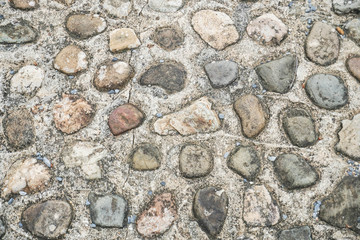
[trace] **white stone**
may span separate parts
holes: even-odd
[[[44,70],[36,66],[30,65],[21,68],[12,78],[10,84],[10,91],[15,93],[24,94],[32,94],[34,93],[40,88],[45,77],[45,73]]]
[[[108,11],[111,15],[113,15],[117,17],[123,17],[128,16],[131,11],[132,6],[131,5],[131,1],[127,0],[105,0],[103,5],[104,9]]]
[[[355,160],[360,160],[360,114],[356,114],[352,120],[343,120],[342,123],[342,128],[338,134],[339,136],[339,141],[335,147],[337,151],[338,151],[346,155]]]
[[[183,0],[149,0],[149,7],[155,11],[167,13],[175,12],[179,10],[183,5]]]

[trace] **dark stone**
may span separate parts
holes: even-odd
[[[161,160],[161,155],[158,148],[150,144],[143,144],[134,149],[130,156],[130,165],[132,169],[140,171],[154,170],[159,168],[161,163],[160,158]]]
[[[205,69],[206,73],[209,78],[212,87],[217,88],[225,87],[227,86],[237,79],[238,75],[238,66],[236,62],[225,60],[221,61],[217,61],[209,63],[205,65]]]
[[[213,159],[212,155],[208,150],[201,146],[193,144],[188,144],[183,146],[180,153],[179,160],[179,166],[181,174],[185,177],[192,178],[203,177],[209,174],[213,168]]]
[[[154,42],[156,43],[162,48],[168,51],[170,51],[174,50],[180,46],[184,41],[184,35],[182,31],[178,28],[174,27],[162,27],[156,29],[154,35]]]
[[[247,147],[243,146],[235,149],[232,153],[227,163],[228,167],[238,174],[245,178],[249,180],[254,180],[258,174],[260,170],[261,166],[261,163],[259,158],[254,148],[253,147],[245,146]]]
[[[303,227],[298,227],[286,230],[284,230],[280,232],[278,240],[311,240],[311,231],[309,227],[307,226],[301,226]]]
[[[19,44],[26,43],[34,41],[37,37],[37,32],[26,22],[22,20],[22,21],[19,22],[14,24],[12,23],[2,26],[0,26],[0,44]]]

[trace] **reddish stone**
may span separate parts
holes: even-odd
[[[108,124],[112,133],[112,134],[116,136],[134,128],[138,127],[143,121],[145,116],[144,115],[138,108],[131,104],[125,104],[118,107],[114,110],[111,113],[109,117]]]
[[[351,57],[346,61],[346,65],[348,70],[352,76],[356,78],[356,79],[360,81],[360,56],[355,56],[357,57]]]

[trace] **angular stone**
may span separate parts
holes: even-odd
[[[167,135],[175,131],[176,131],[182,135],[189,135],[199,133],[207,133],[217,131],[221,126],[220,121],[215,111],[211,110],[211,104],[206,97],[202,97],[189,106],[177,112],[167,115],[162,118],[157,120],[154,124],[154,128],[155,132],[161,135]]]
[[[313,26],[306,40],[305,45],[305,51],[308,58],[313,62],[320,65],[325,66],[335,63],[338,57],[340,48],[340,42],[337,34],[334,28],[326,23],[320,22],[316,22]]]
[[[154,11],[166,13],[172,13],[178,11],[183,5],[183,0],[149,0],[148,5],[149,3],[150,8],[154,10]]]
[[[214,237],[221,232],[223,226],[227,215],[228,205],[228,199],[227,195],[223,189],[219,189],[214,187],[209,187],[198,190],[195,196],[193,206],[194,215],[202,229],[211,237]]]
[[[57,55],[54,61],[54,68],[68,75],[76,74],[77,73],[86,69],[88,65],[87,57],[85,52],[84,52],[78,47],[74,45],[69,45],[60,51]]]
[[[28,65],[23,67],[11,78],[10,87],[10,91],[16,93],[24,95],[28,95],[32,96],[36,94],[36,91],[40,88],[45,77],[45,71],[42,69],[36,66],[30,65]]]
[[[267,109],[263,103],[255,95],[247,94],[249,95],[244,95],[239,98],[234,104],[234,108],[240,119],[243,132],[246,137],[251,138],[256,137],[265,128],[268,117]]]
[[[314,121],[312,118],[310,113],[303,109],[299,108],[291,108],[286,111],[283,118],[283,127],[292,144],[301,147],[307,147],[315,144],[318,139],[318,134],[316,130]]]
[[[319,215],[320,219],[324,221],[333,226],[341,228],[348,228],[360,234],[360,225],[359,221],[360,217],[360,178],[350,177],[352,176],[346,176],[337,186],[333,192],[323,200],[320,209],[320,213]]]
[[[83,39],[91,37],[101,33],[106,29],[107,25],[106,21],[98,15],[96,14],[72,14],[67,17],[65,24],[66,28],[72,36],[76,38]]]
[[[221,61],[216,61],[209,63],[205,65],[205,70],[208,77],[212,86],[212,87],[217,88],[226,87],[238,78],[238,66],[236,62],[225,60]]]
[[[258,155],[253,147],[247,146],[242,146],[235,149],[234,150],[231,155],[227,162],[228,167],[241,176],[248,180],[254,180],[258,174],[260,170],[261,166],[261,163],[259,158]]]
[[[360,19],[354,19],[346,23],[344,27],[348,37],[353,40],[356,44],[360,46]],[[360,2],[359,4],[359,11],[360,9]]]
[[[125,104],[118,107],[112,111],[110,115],[108,120],[108,124],[113,135],[117,136],[127,131],[137,127],[140,126],[145,118],[145,116],[138,108],[131,104]]]
[[[134,149],[130,156],[130,166],[135,170],[141,171],[154,170],[159,168],[160,167],[161,159],[161,155],[157,147],[154,146],[150,144],[143,144],[138,147]]]
[[[184,41],[184,34],[181,29],[180,29],[176,27],[172,27],[168,26],[170,27],[161,27],[156,29],[153,38],[155,43],[159,45],[162,48],[168,51],[170,51],[174,50],[180,46]]]
[[[71,205],[67,201],[57,200],[49,200],[44,202],[32,205],[23,212],[22,217],[22,222],[25,228],[28,230],[34,235],[40,238],[55,239],[65,234],[71,222],[73,216],[72,209]]]
[[[3,120],[3,125],[4,133],[8,142],[9,146],[15,150],[21,150],[31,145],[35,142],[35,133],[34,122],[33,117],[29,110],[23,108],[19,108],[21,109],[16,109],[8,113],[6,117]]]
[[[10,23],[6,25],[0,26],[0,44],[21,44],[25,43],[32,42],[36,39],[38,35],[36,31],[26,22],[25,21],[21,21],[15,24],[11,23]]]
[[[119,89],[119,90],[123,89],[128,82],[133,76],[134,74],[134,70],[128,63],[120,61],[118,62],[113,63],[109,63],[102,65],[101,65],[96,74],[96,76],[94,80],[94,86],[100,91],[107,91],[115,89]]]
[[[280,220],[280,211],[277,202],[273,200],[270,194],[266,188],[262,185],[255,185],[245,191],[244,198],[244,203],[243,216],[244,220],[248,225],[253,227],[255,226],[268,227],[277,224]]]
[[[6,226],[5,222],[1,217],[0,220],[0,238],[1,240],[4,235],[5,235],[6,231]]]
[[[105,227],[117,227],[121,228],[125,226],[127,218],[128,206],[127,201],[122,196],[113,194],[102,195],[98,195],[91,192],[88,196],[88,199],[90,203],[89,207],[90,209],[90,214],[92,222],[98,226]]]
[[[360,12],[360,2],[356,0],[352,1],[337,0],[333,0],[333,9],[335,13],[340,14],[345,14],[352,13],[352,12],[356,13]]]
[[[128,16],[131,11],[132,7],[131,1],[129,0],[105,0],[103,4],[103,8],[111,15],[117,17],[123,17]]]
[[[309,78],[306,82],[305,89],[307,94],[314,104],[319,107],[324,108],[330,110],[337,109],[343,107],[348,101],[348,91],[345,85],[343,80],[339,77],[334,75],[326,74],[315,74]]]
[[[296,77],[296,56],[289,55],[279,59],[257,66],[255,70],[259,77],[261,81],[262,86],[268,91],[280,93],[284,94],[288,92],[293,84]]]
[[[135,33],[133,29],[127,28],[123,28],[119,29],[116,29],[110,32],[110,41],[109,45],[110,47],[110,51],[114,52],[118,52],[139,47],[141,44]]]
[[[213,157],[209,150],[199,145],[191,144],[187,144],[182,147],[179,158],[179,167],[181,174],[185,177],[190,178],[194,178],[203,177],[209,174],[213,168],[214,163],[213,162]]]
[[[347,70],[348,68],[349,73],[359,81],[360,81],[360,56],[354,56],[349,58],[348,58],[346,62]]]
[[[181,91],[185,87],[186,72],[183,65],[176,63],[164,63],[152,67],[145,72],[142,76],[140,80],[140,85],[154,85],[159,86],[164,89],[169,93],[173,93]]]
[[[163,193],[155,197],[146,208],[138,217],[136,224],[137,231],[141,234],[140,235],[146,238],[149,238],[161,235],[171,227],[173,223],[177,220],[178,216],[177,213],[177,209],[175,201],[171,193]]]
[[[235,43],[239,40],[239,35],[234,24],[233,20],[226,14],[222,12],[210,10],[200,10],[193,15],[192,20],[192,25],[195,31],[199,34],[202,39],[212,47],[218,50],[222,50],[228,46]]]
[[[311,235],[311,231],[309,227],[307,226],[303,226],[301,227],[297,227],[290,229],[284,230],[280,232],[278,240],[312,240]]]
[[[53,116],[56,128],[63,132],[68,134],[72,134],[89,125],[92,120],[95,113],[93,106],[88,103],[85,99],[80,97],[76,95],[69,95],[63,94],[62,100],[58,103],[54,105]]]
[[[267,13],[255,19],[248,24],[247,28],[247,32],[250,37],[255,41],[262,44],[280,44],[283,39],[287,36],[288,27],[278,18],[272,13]]]
[[[31,10],[36,8],[39,7],[38,2],[38,0],[9,0],[9,3],[12,7],[23,10]]]

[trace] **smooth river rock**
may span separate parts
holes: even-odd
[[[227,162],[228,167],[238,174],[245,178],[246,179],[251,181],[255,179],[259,172],[261,167],[261,162],[256,151],[253,147],[247,146],[242,146],[237,148],[232,152],[230,157]]]
[[[354,77],[359,81],[360,81],[360,56],[351,56],[353,57],[349,57],[346,62],[346,66],[350,74]]]
[[[67,17],[66,22],[65,24],[66,28],[73,37],[81,39],[85,39],[99,34],[106,30],[107,25],[106,21],[98,15],[84,14],[72,14]]]
[[[114,63],[113,62],[101,65],[96,73],[96,75],[94,81],[94,86],[100,91],[107,91],[117,89],[122,90],[133,76],[134,74],[134,70],[127,62],[119,61]]]
[[[35,41],[38,35],[38,34],[34,28],[30,26],[27,22],[22,20],[16,23],[11,23],[1,26],[0,27],[0,44],[20,44],[27,43]]]
[[[161,163],[161,154],[158,148],[148,143],[144,143],[134,149],[130,155],[130,165],[132,169],[139,171],[147,171],[154,170],[159,168]]]
[[[235,81],[238,77],[239,72],[238,71],[238,64],[235,62],[227,60],[223,60],[221,61],[216,61],[209,63],[205,65],[205,71],[209,79],[212,86],[212,87],[216,88],[220,88],[228,86],[230,84]]]
[[[199,145],[191,144],[185,144],[181,149],[179,159],[179,167],[181,174],[185,177],[190,178],[194,178],[203,177],[209,174],[213,168],[214,162],[213,157],[210,151],[204,147]]]
[[[145,118],[145,115],[135,106],[131,104],[124,104],[120,106],[113,110],[109,116],[108,123],[111,133],[116,136],[126,132],[141,125]]]
[[[54,68],[65,74],[70,75],[76,74],[86,69],[87,69],[88,63],[87,57],[85,52],[81,50],[78,46],[73,45],[69,45],[61,50],[56,56],[54,62]]]

